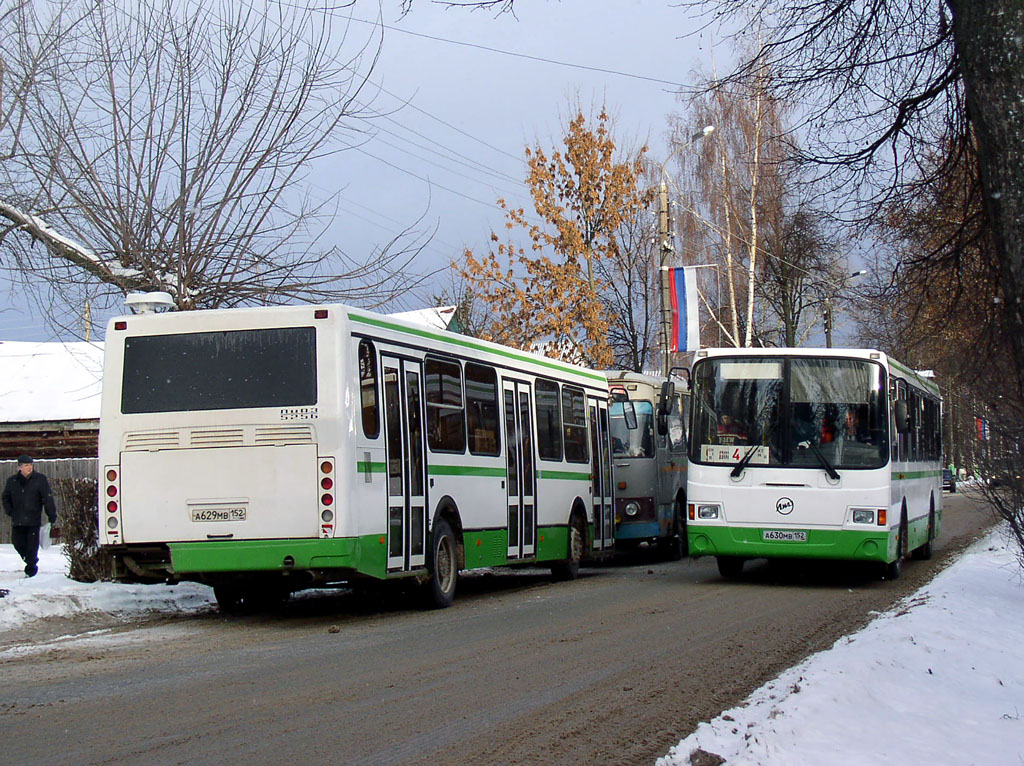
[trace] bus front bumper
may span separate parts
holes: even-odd
[[[818,530],[814,529],[792,530],[806,533],[806,541],[778,540],[764,540],[764,532],[779,528],[763,527],[710,526],[697,526],[690,524],[687,531],[690,554],[694,556],[718,555],[748,558],[805,558],[888,562],[895,557],[895,530],[891,533],[887,530]]]

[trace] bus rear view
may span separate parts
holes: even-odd
[[[281,568],[272,546],[259,546],[260,555],[274,560],[256,561],[245,541],[314,539],[331,534],[330,494],[323,491],[322,479],[333,472],[334,455],[319,445],[314,424],[325,415],[317,389],[318,342],[313,309],[277,313],[279,326],[239,327],[215,329],[223,312],[204,312],[193,317],[177,315],[172,325],[161,315],[139,315],[116,320],[108,327],[100,439],[100,540],[114,556],[116,578],[128,580],[178,579],[191,570],[209,573]],[[210,541],[231,542],[211,550]]]

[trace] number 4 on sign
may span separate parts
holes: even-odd
[[[737,449],[735,449],[732,455],[732,459],[739,461],[741,458],[740,451],[737,447]]]

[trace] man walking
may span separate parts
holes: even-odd
[[[25,573],[29,578],[37,574],[39,538],[43,510],[53,525],[57,520],[55,502],[46,476],[34,471],[33,459],[26,454],[18,457],[18,472],[8,478],[2,494],[4,512],[11,517],[12,529],[12,544],[25,563]]]

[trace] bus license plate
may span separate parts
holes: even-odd
[[[213,522],[246,521],[246,507],[220,507],[218,508],[190,508],[191,521],[196,522]]]
[[[763,540],[770,541],[807,542],[807,532],[805,531],[763,530]]]

